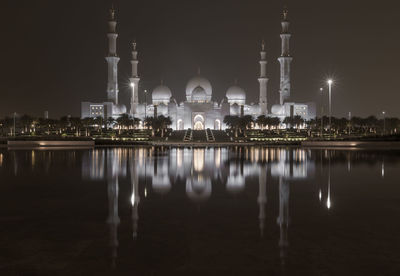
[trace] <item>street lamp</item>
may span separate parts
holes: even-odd
[[[329,136],[331,140],[331,125],[332,109],[331,102],[332,98],[331,97],[331,93],[333,81],[332,79],[328,79],[327,81],[329,89]]]
[[[16,135],[16,114],[18,113],[14,112],[13,117],[13,134],[14,138]]]
[[[322,101],[323,97],[322,99],[323,92],[323,88],[321,87],[320,89],[321,103],[320,102],[321,106],[321,130],[320,128],[321,134],[321,140],[323,136],[323,111],[324,113],[323,106],[323,99]]]
[[[348,136],[352,135],[351,134],[351,116],[352,116],[351,112],[349,112],[348,117],[349,122],[348,125]]]
[[[383,116],[384,125],[383,130],[383,135],[385,135],[386,129],[385,116],[386,112],[384,111],[382,112]]]

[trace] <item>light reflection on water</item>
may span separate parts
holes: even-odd
[[[265,218],[265,207],[267,203],[267,175],[279,179],[279,213],[277,217],[277,223],[280,229],[279,245],[282,262],[284,262],[288,245],[290,181],[307,178],[313,179],[315,171],[315,162],[310,157],[311,152],[303,149],[259,148],[238,148],[233,151],[226,148],[200,148],[188,149],[175,148],[169,149],[140,148],[136,149],[93,150],[84,155],[82,165],[83,178],[94,180],[107,178],[108,187],[109,215],[107,221],[110,228],[110,245],[112,249],[113,264],[115,265],[118,245],[117,231],[120,220],[118,213],[118,177],[126,178],[128,174],[131,179],[131,192],[133,238],[137,238],[138,222],[139,218],[138,209],[140,202],[139,186],[144,184],[144,179],[150,180],[152,192],[160,194],[168,194],[177,178],[183,180],[186,184],[186,194],[189,199],[195,202],[206,201],[212,194],[212,183],[216,182],[226,187],[226,191],[233,194],[243,192],[248,177],[258,177],[259,189],[258,197],[254,199],[259,206],[259,225],[260,235],[264,236]],[[319,198],[327,197],[327,207],[331,208],[330,193],[330,186],[328,186],[327,193],[323,194],[322,190],[319,191]],[[147,197],[147,186],[145,194]]]
[[[130,206],[130,235],[133,240],[140,238],[140,205],[154,195],[170,197],[174,189],[178,189],[194,204],[206,204],[219,189],[232,196],[232,201],[245,192],[248,185],[258,185],[256,194],[251,194],[251,200],[258,206],[254,221],[255,229],[262,239],[265,235],[267,220],[272,220],[278,232],[276,244],[280,251],[276,253],[282,265],[287,263],[289,258],[291,217],[290,204],[295,184],[307,182],[313,185],[312,197],[320,203],[319,207],[328,213],[335,210],[335,183],[333,167],[339,163],[349,174],[359,166],[365,164],[377,167],[378,178],[385,179],[385,167],[398,162],[399,158],[386,152],[339,150],[288,148],[239,147],[233,148],[147,148],[117,148],[97,149],[81,151],[69,150],[60,154],[55,151],[9,151],[0,153],[0,172],[6,169],[15,175],[24,174],[26,170],[50,173],[55,166],[80,167],[82,180],[95,182],[100,181],[107,181],[108,213],[106,221],[109,228],[109,242],[113,267],[118,260],[120,216],[121,199],[129,198]],[[277,211],[272,218],[267,216],[266,210],[271,202],[277,202]],[[130,186],[129,197],[120,193],[120,184],[129,180]],[[272,182],[277,183],[277,194],[267,194]]]
[[[281,261],[284,265],[289,245],[288,232],[290,223],[290,215],[289,200],[291,183],[305,179],[314,182],[317,160],[327,163],[327,176],[319,185],[318,191],[315,195],[321,203],[321,207],[328,210],[334,207],[334,195],[331,188],[331,161],[332,155],[338,158],[345,158],[350,172],[352,153],[345,156],[336,156],[334,151],[325,150],[318,152],[297,148],[243,148],[239,147],[234,149],[220,148],[174,148],[170,149],[156,148],[150,148],[102,150],[94,150],[89,152],[84,157],[82,165],[83,178],[94,180],[104,179],[107,174],[108,186],[109,216],[107,221],[110,227],[110,240],[114,265],[117,254],[118,241],[117,236],[117,229],[120,222],[118,215],[118,178],[130,177],[131,181],[132,225],[134,240],[138,234],[138,207],[140,203],[140,186],[145,184],[144,197],[148,196],[147,183],[151,183],[151,192],[167,195],[178,178],[186,184],[185,189],[187,197],[194,202],[205,202],[211,197],[214,183],[225,186],[227,193],[237,194],[244,191],[246,184],[246,178],[253,177],[258,178],[259,191],[256,200],[259,207],[259,234],[263,238],[266,218],[265,210],[267,202],[267,177],[279,179],[279,212],[276,219],[280,234],[278,243]],[[382,175],[384,166],[382,160]]]

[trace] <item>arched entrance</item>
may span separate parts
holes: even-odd
[[[218,119],[216,119],[214,125],[214,129],[217,130],[221,130],[221,121]]]
[[[177,130],[183,130],[184,129],[183,124],[183,122],[180,118],[177,122]]]
[[[196,122],[195,122],[194,126],[194,130],[204,130],[204,124],[202,122],[198,121]]]
[[[198,114],[193,117],[193,129],[196,130],[204,130],[204,123],[205,121],[203,115],[199,114]]]

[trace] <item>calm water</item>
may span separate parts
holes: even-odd
[[[400,151],[302,149],[294,148],[255,148],[182,149],[156,148],[75,150],[0,150],[0,275],[110,275],[114,274],[127,275],[400,275]]]

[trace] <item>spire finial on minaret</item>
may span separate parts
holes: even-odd
[[[114,5],[113,2],[110,10],[110,18],[111,20],[115,20],[115,12]]]
[[[262,43],[262,51],[265,51],[265,41],[263,38]]]
[[[234,80],[234,84],[237,85],[238,83],[238,79],[236,77]]]
[[[132,43],[133,49],[135,52],[136,50],[137,44],[135,38]]]
[[[199,76],[201,74],[201,70],[199,65],[198,67],[198,72],[197,72]]]
[[[285,4],[283,11],[283,18],[286,22],[288,15],[288,10],[286,5]]]

